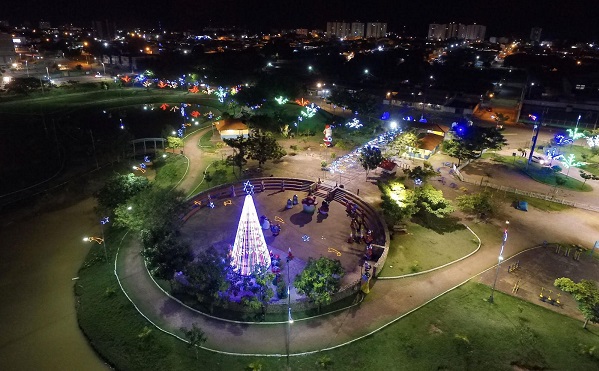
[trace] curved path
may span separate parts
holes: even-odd
[[[376,281],[373,288],[362,304],[346,311],[295,322],[290,327],[290,353],[295,354],[330,349],[361,338],[389,324],[495,265],[501,240],[503,226],[496,226],[496,237],[484,240],[480,250],[472,256],[447,267],[431,273],[399,280]],[[287,324],[271,324],[265,323],[251,324],[213,319],[189,309],[167,296],[159,289],[148,275],[139,252],[140,246],[131,246],[122,252],[116,269],[124,288],[141,311],[157,325],[167,331],[180,334],[179,329],[196,323],[206,332],[208,340],[204,348],[228,353],[281,355],[286,353]],[[599,240],[599,233],[588,212],[576,209],[555,213],[545,213],[533,209],[527,213],[506,208],[505,215],[510,221],[510,237],[503,255],[508,257],[546,240],[575,242],[587,245],[589,240]],[[356,175],[349,180],[348,188],[361,188],[366,198],[374,198],[378,191],[375,185]],[[576,229],[561,230],[557,228],[547,229],[547,225],[577,225]],[[511,287],[500,279],[497,285],[498,290],[509,292]],[[194,143],[185,149],[201,152]]]

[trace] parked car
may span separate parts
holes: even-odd
[[[531,157],[531,161],[543,165],[547,162],[542,156],[534,155]]]

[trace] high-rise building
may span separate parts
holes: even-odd
[[[354,38],[363,38],[365,33],[364,23],[358,22],[352,22],[351,25],[351,37]]]
[[[15,48],[12,35],[7,33],[0,33],[0,66],[9,66],[17,60],[17,55],[15,51]]]
[[[435,40],[439,40],[439,39],[443,40],[445,39],[446,31],[446,25],[444,24],[429,24],[428,35],[428,39]]]
[[[466,26],[466,35],[465,39],[468,40],[480,41],[484,40],[486,31],[486,26],[474,24]]]
[[[116,36],[116,24],[107,20],[103,21],[92,21],[92,25],[93,33],[94,37],[101,40],[113,40]]]
[[[534,43],[540,43],[541,39],[542,28],[538,27],[533,27],[531,30],[530,37],[530,41]]]
[[[327,37],[345,38],[351,35],[351,24],[346,22],[327,22]]]
[[[428,35],[428,39],[435,40],[444,40],[452,38],[467,40],[484,40],[486,30],[486,26],[474,24],[472,25],[457,24],[453,22],[448,24],[429,24]]]
[[[366,24],[366,38],[381,38],[386,36],[387,30],[387,23],[374,22],[370,22]]]

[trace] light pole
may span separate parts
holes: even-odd
[[[288,310],[287,333],[286,345],[287,357],[287,368],[289,369],[290,346],[290,338],[291,324],[293,323],[293,319],[291,314],[290,297],[290,262],[292,259],[291,251],[289,248],[289,253],[286,259],[287,263],[287,279],[288,283],[287,287],[288,301]]]
[[[105,64],[106,63],[102,62],[101,63],[103,67],[104,76],[106,76],[106,73]]]
[[[27,75],[29,77],[28,62],[28,60],[25,60]]]
[[[100,221],[101,231],[102,235],[102,239],[104,242],[104,249],[106,261],[108,261],[107,250],[107,248],[104,235],[104,225],[108,223],[109,223],[109,217],[103,217]]]
[[[50,79],[50,77],[48,68],[46,65],[47,77],[49,81]]]
[[[503,253],[505,245],[506,242],[508,237],[508,233],[509,221],[506,221],[506,226],[504,231],[504,235],[498,258],[498,262],[496,271],[496,275],[493,284],[490,297],[489,297],[488,301],[491,303],[495,302],[494,301],[494,293],[501,263],[503,259]]]

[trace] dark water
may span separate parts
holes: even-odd
[[[78,270],[91,245],[82,244],[82,236],[95,232],[98,227],[92,210],[94,203],[90,198],[67,208],[16,221],[5,215],[0,218],[0,368],[4,370],[107,370],[108,368],[94,352],[77,325],[73,287]]]

